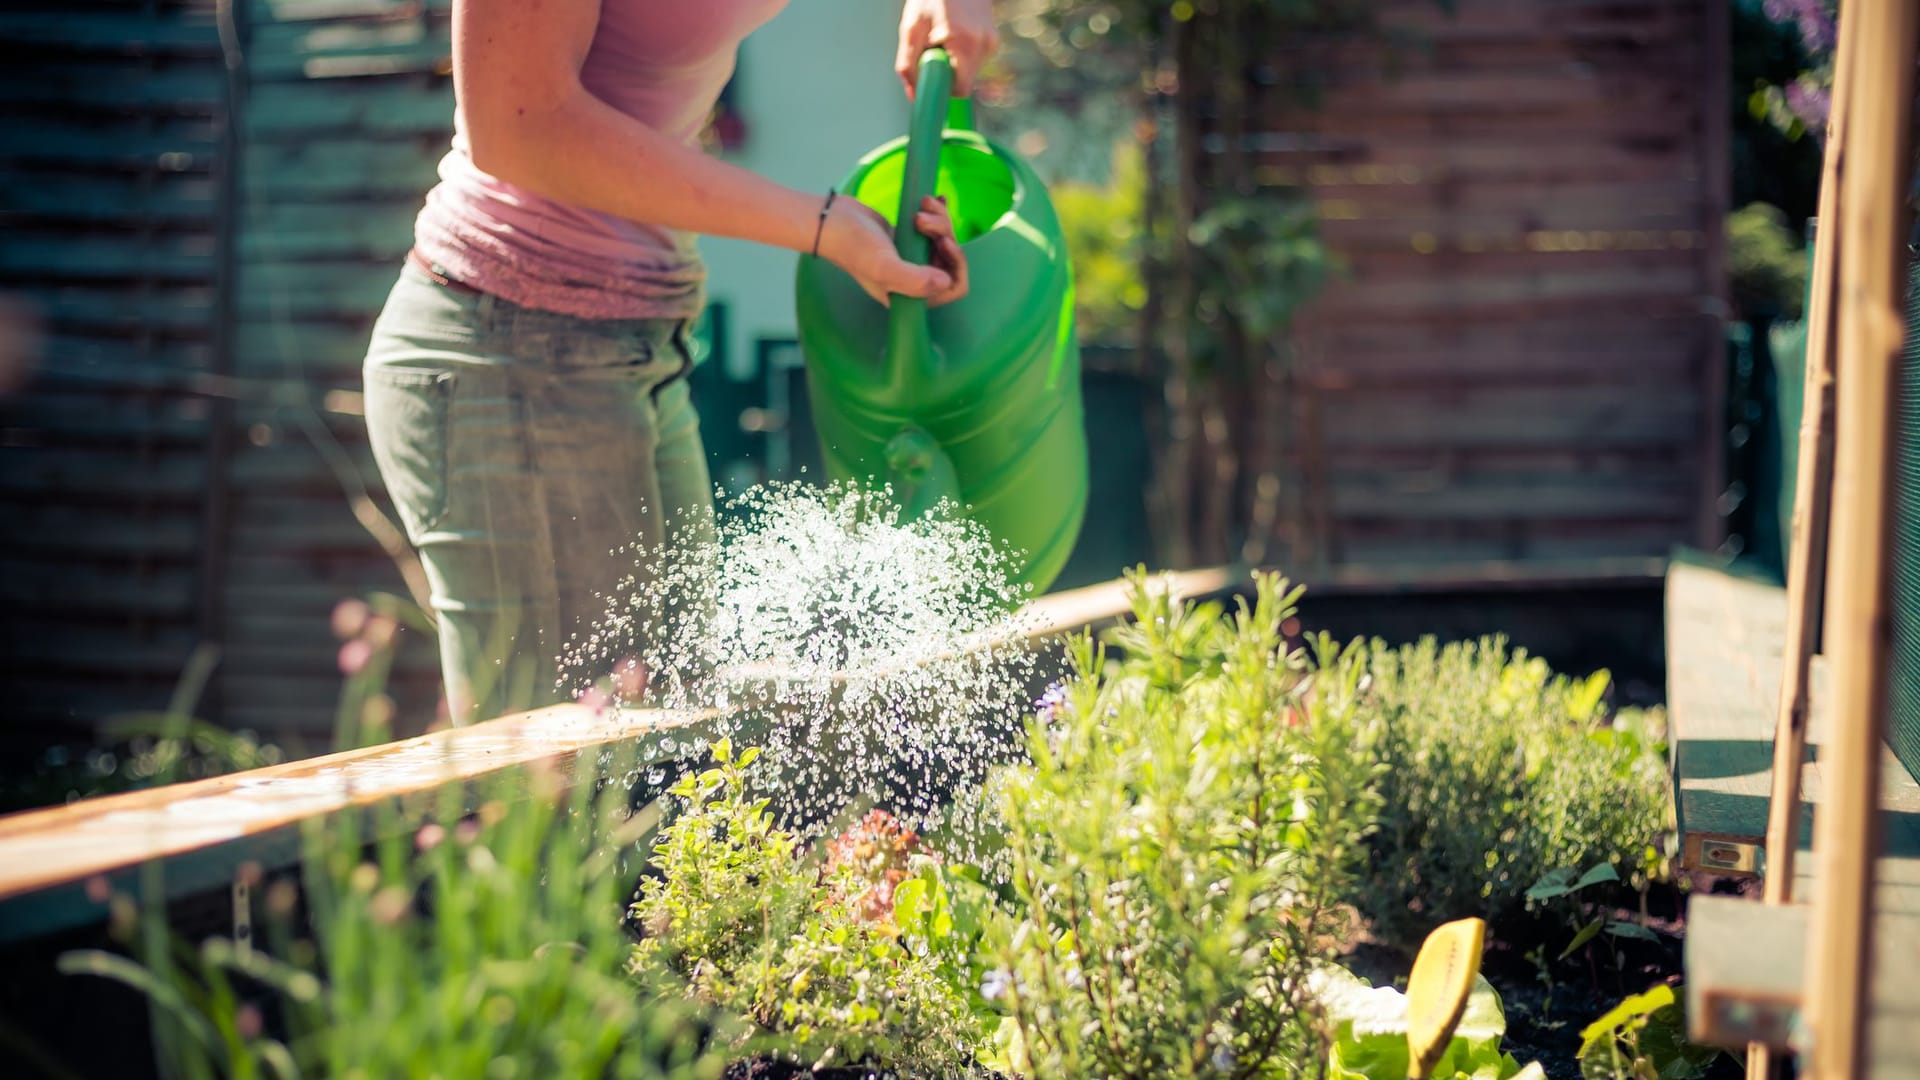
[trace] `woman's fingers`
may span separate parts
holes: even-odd
[[[931,306],[937,306],[954,301],[966,295],[969,283],[966,259],[957,239],[952,220],[944,199],[929,197],[923,198],[920,211],[916,216],[916,227],[931,240],[931,261],[934,266],[946,271],[950,279],[948,285],[928,297]]]
[[[821,254],[848,271],[868,294],[884,305],[893,294],[925,299],[936,305],[954,300],[966,293],[966,264],[945,205],[936,198],[927,197],[915,215],[914,226],[931,240],[931,265],[916,265],[901,259],[896,252],[891,228],[881,214],[852,200],[836,202],[828,218]]]
[[[895,66],[910,98],[914,93],[920,54],[930,47],[943,45],[951,54],[954,70],[953,94],[963,97],[970,95],[976,72],[997,49],[998,35],[993,19],[991,0],[907,0],[904,6]]]
[[[928,300],[932,303],[945,302],[939,298],[951,292],[954,279],[948,272],[934,266],[920,266],[903,261],[893,256],[890,265],[871,275],[854,274],[855,279],[867,293],[884,306],[888,306],[892,294]]]

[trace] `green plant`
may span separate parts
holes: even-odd
[[[1403,1080],[1410,1073],[1406,995],[1391,987],[1375,988],[1336,964],[1315,970],[1311,985],[1332,1032],[1327,1075],[1333,1080]],[[1448,1048],[1430,1075],[1436,1080],[1547,1080],[1544,1072],[1537,1062],[1523,1067],[1500,1047],[1506,1029],[1505,1016],[1497,990],[1483,977],[1476,975],[1474,989]]]
[[[652,862],[659,875],[649,879],[632,911],[647,936],[632,952],[632,969],[672,989],[664,974],[682,976],[701,1001],[744,1016],[754,1027],[734,1043],[734,1054],[774,1053],[804,1063],[886,1067],[915,1078],[965,1075],[986,1041],[957,974],[962,968],[949,905],[928,858],[902,839],[887,852],[870,836],[852,843],[874,847],[823,867],[804,859],[796,837],[775,827],[766,801],[750,797],[747,770],[759,753],[748,748],[736,757],[728,740],[713,745],[714,767],[681,779],[669,792],[683,807],[657,838]],[[895,879],[890,855],[916,876]]]
[[[198,944],[175,940],[157,903],[135,915],[130,897],[116,903],[121,930],[138,940],[138,961],[103,951],[63,956],[62,970],[116,979],[144,993],[155,1006],[157,1057],[168,1075],[185,1077],[400,1076],[634,1077],[713,1080],[722,1064],[702,1048],[710,1021],[682,997],[660,994],[645,1004],[624,964],[630,945],[620,920],[637,859],[629,854],[652,822],[629,812],[624,790],[601,784],[598,771],[628,767],[613,761],[582,760],[576,773],[538,768],[467,787],[450,783],[425,808],[384,805],[306,824],[302,890],[288,878],[256,882],[265,898],[264,948],[216,936]]]
[[[1005,1061],[1022,1075],[1041,1079],[1310,1076],[1325,1051],[1304,978],[1349,925],[1340,904],[1360,861],[1377,802],[1371,731],[1356,721],[1355,704],[1365,654],[1318,641],[1317,666],[1282,637],[1298,595],[1275,575],[1258,576],[1255,599],[1227,615],[1219,604],[1182,605],[1133,577],[1134,622],[1111,633],[1122,660],[1083,637],[1072,648],[1072,673],[1030,727],[1031,766],[1009,770],[1001,793],[1018,913],[996,921],[986,993],[1006,1010]]]
[[[1136,331],[1140,310],[1147,300],[1141,272],[1140,208],[1144,189],[1143,156],[1137,146],[1123,146],[1114,154],[1112,174],[1102,186],[1081,181],[1056,184],[1052,196],[1072,260],[1075,283],[1077,332],[1082,341],[1102,344],[1127,342]]]
[[[1632,713],[1611,719],[1601,705],[1608,682],[1605,672],[1583,679],[1556,678],[1542,661],[1489,639],[1441,646],[1431,640],[1398,649],[1375,642],[1367,663],[1370,685],[1360,702],[1365,724],[1381,728],[1380,755],[1385,767],[1383,820],[1372,840],[1369,871],[1354,896],[1379,937],[1410,952],[1434,925],[1474,914],[1496,923],[1523,908],[1527,890],[1556,868],[1609,863],[1632,885],[1660,870],[1669,815],[1664,748],[1653,728],[1657,714]]]
[[[1583,1030],[1579,1060],[1584,1080],[1696,1080],[1707,1075],[1708,1069],[1723,1052],[1716,1048],[1699,1046],[1687,1042],[1684,1009],[1672,986],[1662,984],[1625,999]]]
[[[1565,867],[1550,871],[1525,892],[1525,899],[1529,905],[1547,905],[1559,901],[1574,901],[1555,905],[1567,916],[1572,937],[1555,959],[1563,960],[1589,945],[1603,934],[1615,940],[1628,938],[1657,942],[1657,935],[1640,923],[1616,917],[1604,906],[1590,916],[1585,906],[1578,903],[1580,893],[1621,881],[1618,871],[1611,862],[1603,862],[1594,865],[1583,874],[1573,867]]]
[[[1797,319],[1801,313],[1807,288],[1808,256],[1795,232],[1789,228],[1785,214],[1771,205],[1755,202],[1728,215],[1726,225],[1728,276],[1736,309],[1749,319],[1774,318]]]

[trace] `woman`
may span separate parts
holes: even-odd
[[[883,218],[855,201],[790,189],[703,154],[694,143],[727,80],[741,39],[779,11],[781,0],[455,0],[453,32],[457,133],[416,225],[416,244],[375,328],[365,368],[367,422],[377,464],[432,585],[450,718],[459,724],[553,701],[560,651],[597,620],[618,580],[634,568],[624,549],[710,532],[712,490],[686,380],[688,323],[701,311],[704,275],[692,234],[735,237],[830,259],[880,300],[893,293],[945,302],[965,293],[966,269],[943,206],[928,199],[914,223],[935,242],[933,267],[900,261]],[[963,93],[996,41],[989,0],[906,0],[895,67],[910,86],[919,52],[943,44],[954,57],[956,92]]]

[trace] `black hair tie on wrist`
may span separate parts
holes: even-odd
[[[819,214],[812,251],[813,257],[818,257],[820,253],[820,245],[826,221],[837,194],[834,190],[830,189],[827,195],[823,206]]]

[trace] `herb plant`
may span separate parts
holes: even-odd
[[[1663,744],[1653,729],[1654,713],[1610,717],[1601,704],[1608,682],[1604,672],[1582,680],[1554,676],[1541,660],[1488,639],[1440,646],[1431,640],[1398,649],[1375,643],[1366,662],[1371,685],[1361,699],[1362,725],[1380,730],[1384,807],[1381,828],[1372,836],[1370,868],[1355,897],[1377,936],[1410,952],[1440,922],[1475,914],[1496,923],[1524,910],[1527,890],[1558,868],[1609,863],[1628,884],[1639,885],[1660,869],[1670,814]]]
[[[1325,1054],[1321,1028],[1304,979],[1348,925],[1341,902],[1352,886],[1377,805],[1373,739],[1356,706],[1365,653],[1319,642],[1317,666],[1282,637],[1298,594],[1275,576],[1260,576],[1254,600],[1227,614],[1219,604],[1180,605],[1134,577],[1135,622],[1111,634],[1122,660],[1083,637],[1072,650],[1072,673],[1031,727],[1031,767],[1012,770],[1003,789],[1017,913],[1001,924],[985,990],[1009,1015],[1004,1059],[1019,1074],[1040,1079],[1311,1076]]]
[[[766,801],[751,797],[747,770],[759,751],[734,752],[728,740],[713,744],[714,767],[683,778],[669,791],[684,807],[657,839],[652,865],[661,873],[648,881],[632,911],[647,937],[632,952],[632,970],[665,987],[669,975],[683,978],[700,1001],[746,1018],[753,1027],[733,1048],[736,1058],[767,1053],[812,1066],[861,1065],[930,1080],[967,1075],[984,1043],[981,1026],[959,982],[949,927],[937,925],[945,896],[929,889],[931,860],[909,833],[872,818],[838,842],[826,866],[806,860],[795,836],[776,827]]]
[[[627,856],[650,822],[629,812],[625,790],[599,781],[600,769],[623,773],[617,759],[580,761],[577,775],[556,768],[514,771],[474,785],[448,784],[423,808],[388,805],[307,822],[301,888],[288,878],[255,881],[264,900],[262,940],[248,944],[217,935],[202,942],[176,941],[158,901],[137,912],[131,897],[116,901],[116,921],[135,945],[137,960],[101,950],[64,955],[63,971],[115,979],[143,993],[154,1006],[156,1062],[167,1077],[547,1077],[592,1080],[611,1075],[652,1080],[716,1080],[723,1063],[704,1049],[713,1021],[682,993],[660,992],[650,1007],[624,968],[630,942],[620,918],[635,870]]]

